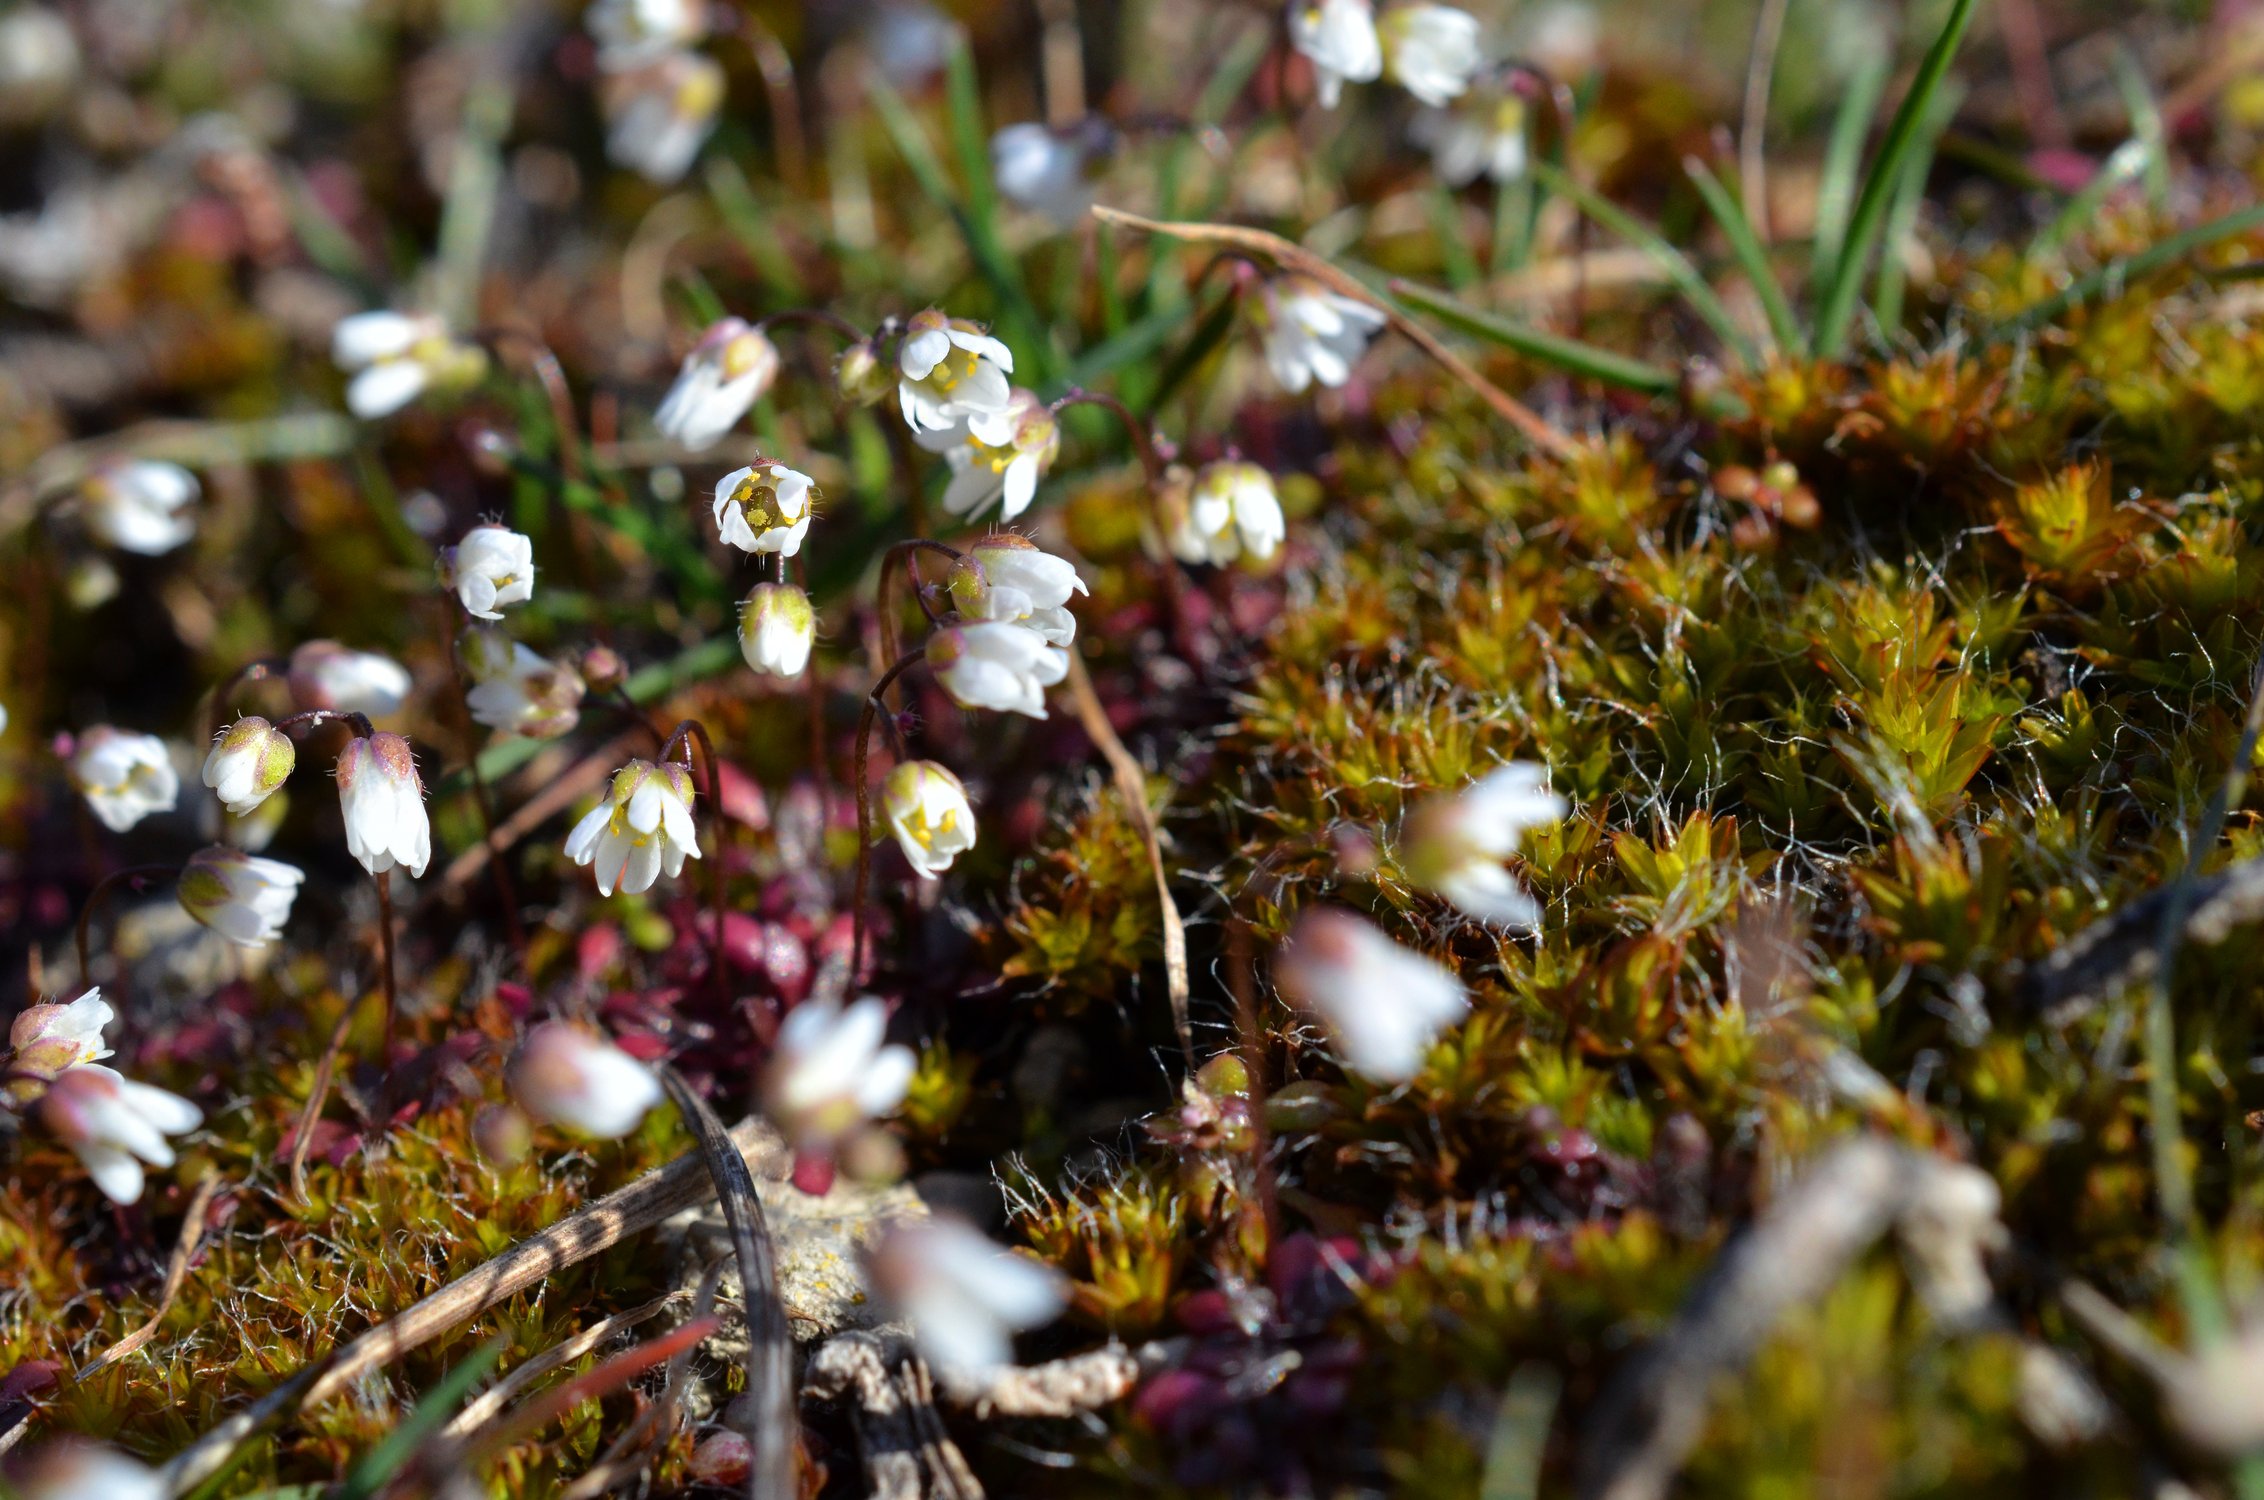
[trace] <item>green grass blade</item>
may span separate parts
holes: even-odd
[[[1921,63],[1911,87],[1889,124],[1886,138],[1865,179],[1849,221],[1847,232],[1819,303],[1813,351],[1821,358],[1835,359],[1843,355],[1866,270],[1883,234],[1892,198],[1902,182],[1903,173],[1977,7],[1977,0],[1954,0],[1951,14]]]
[[[2155,94],[2140,64],[2126,46],[2118,46],[2112,56],[2114,76],[2131,119],[2133,137],[2147,148],[2145,170],[2149,205],[2158,213],[2166,209],[2170,189],[2166,126]]]
[[[981,95],[970,42],[964,30],[959,31],[947,57],[947,121],[951,141],[965,186],[966,209],[977,230],[989,240],[996,242],[996,196],[992,181],[987,132],[983,122]]]
[[[1883,336],[1891,338],[1901,327],[1907,274],[1897,249],[1914,235],[1939,140],[1962,99],[1962,89],[1953,87],[1942,90],[1908,160],[1887,221],[1873,302],[1874,320]]]
[[[1443,293],[1406,281],[1395,281],[1390,288],[1395,296],[1459,331],[1509,349],[1533,360],[1585,378],[1652,395],[1672,394],[1681,384],[1675,372],[1618,353],[1528,327],[1454,301]]]
[[[720,217],[751,260],[770,293],[788,306],[809,301],[808,290],[793,260],[771,225],[777,218],[763,209],[743,171],[728,157],[718,154],[706,160],[702,178]]]
[[[1789,352],[1804,347],[1804,339],[1790,305],[1770,263],[1767,251],[1739,203],[1700,160],[1686,157],[1684,168],[1720,228],[1761,302],[1778,348]]]
[[[1572,201],[1584,214],[1631,244],[1643,250],[1720,340],[1749,368],[1760,363],[1759,352],[1691,260],[1662,237],[1553,164],[1536,162],[1532,169],[1536,179],[1550,190]]]
[[[1864,142],[1891,68],[1890,59],[1882,57],[1865,64],[1851,78],[1831,130],[1819,182],[1810,272],[1812,285],[1821,287],[1838,261],[1854,199]]]
[[[405,1467],[423,1446],[430,1442],[479,1381],[497,1365],[507,1342],[499,1337],[488,1341],[451,1370],[417,1405],[403,1422],[353,1466],[336,1492],[336,1500],[368,1500]]]
[[[2027,254],[2033,257],[2057,250],[2078,229],[2092,220],[2108,196],[2146,172],[2155,154],[2154,148],[2135,136],[2113,151],[2099,170],[2065,205],[2060,213],[2032,241]]]
[[[1470,246],[1462,234],[1460,200],[1440,183],[1434,181],[1424,198],[1449,285],[1458,292],[1465,291],[1480,278],[1480,269]]]
[[[2058,293],[2031,306],[1992,327],[1986,335],[1990,342],[2013,336],[2046,324],[2086,300],[2175,264],[2191,254],[2226,239],[2264,228],[2264,206],[2254,206],[2181,232],[2137,253],[2116,259],[2079,278]]]

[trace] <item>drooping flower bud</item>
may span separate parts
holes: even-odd
[[[1259,563],[1271,558],[1286,534],[1286,524],[1272,477],[1256,464],[1232,460],[1208,464],[1196,475],[1173,519],[1167,540],[1174,555],[1187,562],[1224,565],[1244,556]]]
[[[166,1091],[127,1080],[114,1070],[98,1064],[84,1064],[61,1073],[40,1101],[40,1118],[49,1130],[78,1156],[97,1186],[116,1203],[134,1203],[144,1191],[144,1164],[167,1168],[177,1159],[165,1137],[193,1130],[204,1118],[195,1105]]]
[[[765,582],[755,585],[745,600],[739,618],[739,639],[745,660],[753,671],[788,678],[799,676],[807,665],[814,642],[815,618],[807,592],[793,584]]]
[[[909,761],[892,768],[883,786],[883,812],[901,850],[921,879],[934,879],[976,842],[978,824],[961,782],[949,769],[933,761]]]
[[[374,719],[394,715],[405,705],[413,681],[406,668],[379,654],[349,649],[332,640],[307,641],[294,649],[289,658],[287,680],[294,697],[303,709],[361,713]]]
[[[908,1317],[921,1354],[947,1378],[976,1377],[1012,1363],[1012,1334],[1050,1322],[1066,1304],[1066,1280],[1050,1265],[1000,1247],[964,1221],[940,1215],[928,1220],[900,1224],[888,1233],[870,1257],[875,1287]]]
[[[1436,798],[1423,805],[1410,819],[1403,864],[1410,880],[1445,897],[1474,919],[1527,929],[1539,922],[1540,910],[1531,896],[1501,862],[1516,849],[1525,830],[1561,821],[1569,809],[1564,799],[1549,790],[1547,767],[1513,762],[1499,768],[1459,794]]]
[[[509,1065],[509,1081],[514,1099],[533,1118],[592,1138],[611,1139],[628,1134],[662,1098],[663,1089],[648,1067],[601,1037],[563,1022],[548,1022],[531,1030]]]
[[[764,1073],[762,1095],[766,1112],[797,1152],[822,1154],[866,1121],[883,1116],[901,1104],[918,1064],[913,1052],[900,1045],[884,1045],[889,1012],[885,1001],[867,996],[844,1008],[836,1000],[810,999],[790,1010],[778,1031],[774,1050]]]
[[[875,406],[894,392],[897,378],[873,340],[868,339],[850,345],[840,354],[835,367],[835,383],[837,392],[845,404],[860,406]]]
[[[214,791],[229,813],[241,818],[254,810],[283,785],[295,767],[296,751],[291,738],[260,716],[241,717],[218,737],[202,768],[202,782]]]
[[[424,792],[409,742],[396,734],[382,733],[351,740],[338,758],[335,772],[349,851],[374,877],[400,866],[412,877],[421,877],[430,861],[430,827],[424,804]]]
[[[1303,393],[1315,380],[1326,387],[1340,387],[1349,380],[1352,366],[1387,320],[1383,312],[1369,303],[1338,293],[1306,275],[1284,274],[1265,280],[1254,316],[1263,338],[1265,357],[1276,380],[1288,393]]]
[[[177,802],[179,781],[164,742],[156,737],[99,724],[77,737],[68,765],[69,778],[85,798],[96,818],[114,832],[126,832],[152,813],[172,811]]]
[[[1293,46],[1311,62],[1316,73],[1319,102],[1325,108],[1333,108],[1339,101],[1344,81],[1368,82],[1380,77],[1384,63],[1382,42],[1378,34],[1371,0],[1299,0],[1290,10],[1290,35]]]
[[[224,846],[210,846],[192,855],[176,886],[177,898],[192,918],[240,946],[259,947],[280,936],[305,873],[287,863],[255,856]]]
[[[1435,1035],[1466,1013],[1469,1001],[1460,982],[1444,967],[1399,945],[1371,924],[1344,910],[1321,906],[1303,914],[1274,959],[1274,975],[1284,994],[1323,1021],[1334,1037],[1344,1066],[1363,1077],[1394,1084],[1411,1078],[1420,1070]]]
[[[75,1439],[66,1439],[45,1448],[15,1480],[14,1493],[22,1500],[167,1500],[172,1488],[154,1470],[123,1454]]]
[[[501,620],[503,607],[530,599],[536,582],[530,537],[499,525],[485,524],[473,527],[456,547],[444,550],[438,563],[442,583],[454,591],[468,614],[483,620]]]
[[[201,490],[193,474],[178,464],[153,460],[126,460],[99,465],[80,487],[81,512],[88,530],[99,540],[120,550],[146,556],[161,555],[181,547],[194,535],[196,522],[193,506]]]
[[[777,349],[763,331],[736,317],[726,317],[708,329],[685,360],[678,377],[654,413],[655,429],[692,452],[703,451],[718,442],[774,384],[782,363]]]
[[[954,606],[963,618],[973,621],[1016,623],[1035,631],[1050,644],[1065,647],[1075,640],[1076,620],[1065,606],[1071,597],[1088,591],[1071,562],[1046,552],[1018,534],[1003,531],[991,533],[971,549],[967,565],[954,566],[948,586]]]
[[[466,694],[467,708],[474,721],[501,733],[551,739],[575,728],[586,689],[581,675],[571,666],[548,658],[496,631],[467,632],[458,640],[458,655],[472,684]]]
[[[99,988],[94,986],[69,1003],[32,1005],[18,1015],[10,1028],[7,1071],[31,1086],[14,1092],[18,1103],[27,1102],[63,1072],[113,1055],[102,1039],[104,1030],[116,1016],[112,1007],[102,999]]]

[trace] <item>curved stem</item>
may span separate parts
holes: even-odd
[[[802,125],[801,97],[791,56],[776,34],[752,15],[736,6],[717,7],[716,31],[736,34],[745,44],[763,79],[781,179],[796,197],[806,196],[808,186],[807,151]]]
[[[757,320],[754,325],[759,330],[765,331],[776,325],[822,326],[836,332],[846,341],[853,344],[864,341],[867,336],[857,325],[828,310],[820,308],[797,308],[770,313]]]
[[[884,706],[883,694],[903,672],[924,658],[924,652],[914,650],[898,658],[871,688],[861,713],[854,755],[854,774],[858,811],[858,847],[852,906],[852,945],[850,959],[851,984],[860,983],[864,972],[866,908],[870,874],[871,824],[871,792],[868,773],[869,745],[873,723]]]
[[[358,738],[371,738],[376,732],[367,716],[357,711],[343,711],[319,709],[294,714],[276,722],[273,727],[286,732],[301,728],[313,728],[325,723],[342,721],[348,723]]]
[[[90,891],[81,907],[76,926],[76,951],[82,992],[90,983],[90,933],[92,916],[113,887],[123,883],[177,876],[180,872],[179,867],[153,864],[126,868],[104,876]]]
[[[826,690],[819,662],[814,648],[803,672],[807,704],[810,761],[812,775],[822,791],[828,781],[826,758]],[[792,562],[794,578],[807,598],[808,574],[806,559],[798,552]],[[783,555],[780,561],[782,579],[788,566]]]
[[[1084,405],[1101,407],[1115,414],[1131,438],[1152,490],[1160,487],[1164,477],[1164,467],[1147,424],[1140,420],[1120,398],[1104,393],[1093,392],[1074,386],[1069,392],[1052,403],[1049,410],[1057,414],[1070,407]]]
[[[282,659],[260,658],[241,666],[218,686],[212,695],[213,733],[215,737],[226,731],[229,721],[231,699],[238,690],[251,682],[276,679],[288,670],[288,663]]]
[[[305,1165],[315,1125],[319,1120],[330,1092],[336,1068],[354,1016],[360,1007],[363,997],[357,996],[347,1001],[321,1056],[309,1096],[296,1125],[289,1167],[293,1196],[302,1206],[308,1202],[305,1181]]]
[[[690,743],[696,741],[706,766],[705,787],[714,834],[714,848],[709,870],[711,914],[710,965],[718,1000],[727,1002],[729,995],[723,965],[725,903],[723,873],[725,827],[719,792],[719,765],[710,739],[700,720],[688,718],[680,722],[661,750],[661,760],[666,761],[682,748],[688,766],[691,760]]]
[[[515,343],[528,352],[529,368],[545,389],[558,435],[559,466],[569,481],[578,484],[583,480],[580,428],[568,382],[555,352],[538,336],[529,331],[511,327],[496,327],[479,330],[474,336],[494,350],[500,360],[502,343]]]

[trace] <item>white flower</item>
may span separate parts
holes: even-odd
[[[1189,563],[1228,564],[1245,555],[1259,563],[1271,558],[1285,536],[1286,524],[1272,477],[1263,468],[1247,462],[1230,460],[1207,464],[1182,496],[1167,497],[1163,510],[1168,522],[1167,542],[1175,556]]]
[[[382,732],[351,740],[338,757],[335,771],[349,852],[374,876],[400,866],[413,878],[422,876],[431,858],[430,832],[421,783],[408,742],[398,735]]]
[[[1316,71],[1319,101],[1326,108],[1338,104],[1343,82],[1368,82],[1380,76],[1383,66],[1383,53],[1370,0],[1290,0],[1290,29],[1293,46],[1311,61]]]
[[[201,779],[217,796],[229,813],[239,817],[249,814],[281,787],[295,767],[295,747],[290,738],[262,717],[248,716],[239,719],[218,736],[203,765]]]
[[[473,527],[456,547],[443,552],[439,564],[443,584],[453,589],[467,612],[478,619],[500,620],[502,607],[532,598],[535,576],[530,537],[499,525],[484,524]]]
[[[459,655],[473,684],[466,692],[467,708],[475,722],[504,734],[521,734],[537,738],[551,738],[569,732],[577,723],[586,685],[579,672],[493,630],[469,631],[458,642]]]
[[[116,1018],[113,1008],[103,1000],[98,987],[91,987],[75,1000],[64,1004],[41,1004],[30,1006],[16,1017],[9,1034],[11,1053],[7,1071],[51,1079],[74,1067],[96,1062],[113,1054],[103,1041],[103,1030]]]
[[[766,462],[727,473],[715,488],[713,513],[722,541],[751,554],[775,553],[790,558],[799,551],[822,493],[807,475],[778,463]]]
[[[797,1152],[822,1153],[865,1121],[885,1115],[902,1102],[918,1064],[912,1051],[900,1045],[884,1045],[889,1009],[884,1001],[868,996],[845,1008],[833,999],[807,999],[788,1013],[778,1030],[773,1052],[763,1074],[762,1095],[766,1112]]]
[[[963,418],[1000,417],[1008,414],[1013,402],[1013,356],[1005,345],[965,320],[950,319],[939,310],[927,309],[908,320],[898,351],[898,392],[903,415],[915,432],[951,429]]]
[[[188,1101],[163,1090],[129,1081],[112,1069],[98,1064],[85,1064],[62,1072],[40,1101],[41,1118],[51,1132],[74,1151],[98,1187],[116,1203],[134,1203],[144,1190],[144,1165],[171,1167],[176,1158],[165,1137],[194,1129],[202,1120],[201,1111]]]
[[[296,867],[216,844],[192,855],[177,883],[177,896],[183,908],[198,922],[240,946],[260,947],[279,936],[305,874]]]
[[[756,585],[745,599],[739,618],[739,639],[746,664],[759,673],[789,678],[799,676],[807,665],[814,641],[815,615],[806,592],[792,584],[765,582]]]
[[[1284,274],[1263,283],[1261,304],[1256,315],[1263,337],[1265,357],[1277,381],[1290,393],[1303,393],[1316,378],[1325,386],[1338,387],[1348,380],[1352,363],[1364,350],[1369,339],[1387,322],[1385,314],[1367,303],[1333,292],[1309,277]]]
[[[1028,122],[1007,126],[993,135],[990,145],[994,181],[1000,194],[1017,205],[1041,213],[1063,227],[1074,223],[1084,215],[1093,197],[1084,179],[1085,143],[1080,139],[1066,137],[1040,123]]]
[[[656,429],[690,451],[703,451],[718,442],[773,385],[781,367],[780,353],[763,331],[736,317],[726,317],[709,328],[684,360],[677,378],[653,415]]]
[[[1403,1082],[1417,1074],[1437,1033],[1466,1014],[1469,1002],[1459,981],[1443,967],[1400,946],[1369,923],[1341,909],[1322,907],[1305,912],[1274,959],[1274,975],[1282,991],[1294,1002],[1317,1015],[1333,1033],[1344,1065],[1355,1074],[1386,1083]]]
[[[922,879],[934,879],[976,842],[977,826],[972,807],[958,778],[947,768],[933,761],[912,761],[899,764],[887,776],[883,790],[883,812],[907,860]]]
[[[197,525],[193,507],[201,490],[195,476],[178,464],[151,460],[132,460],[101,465],[84,481],[79,494],[86,528],[99,540],[121,550],[147,556],[161,555],[184,545],[194,534]]]
[[[616,773],[607,798],[575,825],[566,842],[565,853],[579,865],[594,866],[597,885],[602,896],[618,890],[632,895],[650,888],[661,873],[676,877],[686,856],[700,858],[690,806],[694,795],[689,768],[674,762],[659,764],[639,759],[630,761]]]
[[[1066,647],[1076,639],[1076,619],[1066,606],[1071,596],[1088,592],[1070,561],[1047,553],[1014,532],[994,532],[975,545],[969,555],[973,566],[955,565],[949,589],[958,614],[969,621],[1018,623],[1036,632],[1050,644]]]
[[[1528,929],[1538,924],[1540,912],[1532,897],[1501,864],[1515,850],[1524,831],[1560,821],[1570,809],[1564,799],[1549,790],[1546,767],[1512,762],[1502,766],[1457,795],[1434,798],[1411,818],[1404,865],[1411,880],[1440,894],[1474,919]]]
[[[871,1257],[876,1286],[909,1318],[921,1354],[945,1377],[976,1377],[1012,1363],[1011,1335],[1052,1321],[1066,1304],[1066,1281],[1057,1270],[1037,1260],[1008,1251],[962,1221],[942,1216],[898,1225],[888,1233]]]
[[[1474,100],[1466,98],[1456,107],[1422,110],[1410,129],[1415,139],[1431,151],[1435,172],[1450,186],[1461,188],[1483,176],[1498,184],[1512,181],[1524,175],[1529,164],[1526,103],[1513,92],[1502,91]]]
[[[125,731],[106,725],[93,727],[78,737],[68,765],[69,776],[99,821],[114,832],[126,832],[151,813],[171,811],[177,803],[178,779],[165,744],[155,736]]]
[[[698,53],[672,51],[632,70],[610,73],[602,82],[603,97],[610,124],[606,146],[610,159],[656,183],[669,184],[681,179],[714,129],[726,94],[726,75],[720,65]]]
[[[17,1480],[14,1493],[22,1500],[167,1500],[173,1491],[157,1472],[132,1459],[109,1449],[68,1439],[43,1451],[28,1471]]]
[[[1467,12],[1442,4],[1415,3],[1397,5],[1387,12],[1379,29],[1386,74],[1427,105],[1439,108],[1464,92],[1481,63],[1479,22]]]
[[[662,1098],[663,1089],[649,1067],[602,1038],[562,1022],[547,1022],[532,1029],[509,1064],[509,1082],[514,1099],[530,1116],[588,1137],[610,1139],[627,1135]]]
[[[926,649],[926,661],[949,696],[963,708],[1017,712],[1039,720],[1047,717],[1043,690],[1065,679],[1068,669],[1068,653],[1034,630],[1016,623],[974,622],[942,626],[931,636]]]
[[[461,344],[450,337],[443,321],[436,316],[379,310],[347,316],[335,326],[332,342],[332,360],[343,371],[353,372],[347,391],[347,405],[353,414],[368,421],[397,412],[437,383],[452,386],[470,383],[484,369],[485,355],[474,346]]]
[[[649,63],[678,48],[697,44],[708,34],[707,7],[703,0],[595,0],[584,16],[586,28],[599,44],[598,61],[600,68],[616,71]]]
[[[954,472],[943,498],[944,509],[956,516],[970,516],[1003,499],[1002,519],[1011,521],[1030,505],[1038,481],[1059,455],[1059,429],[1054,413],[1030,391],[1014,389],[1005,412],[983,415],[963,415],[947,429],[915,429],[915,438],[926,450],[943,453]]]
[[[382,655],[348,649],[331,640],[313,640],[294,648],[288,662],[288,683],[295,698],[305,709],[360,713],[373,718],[396,714],[405,704],[413,683],[407,669]]]

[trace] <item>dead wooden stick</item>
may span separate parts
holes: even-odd
[[[189,1204],[169,1263],[156,1309],[143,1324],[108,1347],[77,1372],[76,1380],[83,1384],[105,1368],[137,1352],[152,1339],[169,1312],[184,1283],[189,1264],[202,1237],[212,1200],[222,1180],[217,1172],[208,1172],[199,1182]]]
[[[1080,723],[1110,765],[1119,793],[1145,845],[1159,902],[1168,995],[1189,1073],[1197,1067],[1191,1029],[1190,1002],[1191,990],[1184,923],[1170,889],[1153,814],[1148,805],[1145,773],[1117,736],[1078,653],[1072,649],[1067,680]]]
[[[1558,458],[1572,457],[1578,445],[1527,406],[1500,389],[1429,330],[1394,304],[1321,256],[1281,236],[1249,227],[1208,223],[1156,221],[1097,204],[1091,213],[1103,222],[1200,243],[1222,244],[1267,257],[1283,267],[1311,276],[1338,293],[1383,312],[1391,326],[1479,396],[1536,447]]]

